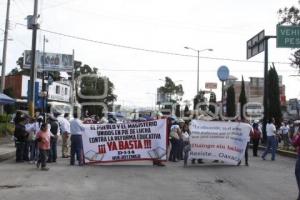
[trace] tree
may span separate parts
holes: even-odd
[[[215,113],[216,112],[215,107],[214,105],[211,105],[216,103],[216,96],[214,92],[212,92],[210,93],[209,106],[209,111],[213,113]]]
[[[235,91],[233,85],[231,85],[227,90],[226,108],[228,118],[229,117],[235,117],[236,113],[236,109],[235,96]]]
[[[273,66],[269,69],[268,76],[268,97],[269,107],[268,111],[269,111],[268,115],[268,119],[274,118],[275,120],[275,124],[279,127],[282,121],[281,105],[280,100],[280,95],[279,80],[277,72],[273,63]]]
[[[178,104],[177,103],[175,113],[176,117],[181,117],[180,109],[180,105]]]
[[[171,104],[176,103],[181,100],[182,97],[184,93],[183,88],[181,84],[177,85],[173,82],[171,78],[167,77],[165,77],[165,82],[164,86],[162,86],[158,88],[158,92],[164,96],[165,96],[166,101]],[[167,109],[172,110],[172,105],[165,105],[164,108]]]
[[[206,111],[207,105],[204,103],[206,102],[205,99],[205,91],[200,90],[198,94],[195,96],[193,101],[194,103],[194,110],[196,110],[196,108],[199,108],[198,104],[201,103],[200,108],[200,110],[205,111]]]
[[[244,80],[242,75],[241,91],[239,98],[240,108],[240,114],[241,120],[244,120],[245,117],[243,113],[244,109],[243,111],[244,106],[247,102],[247,99],[245,91],[245,85]]]
[[[189,117],[190,116],[190,112],[189,107],[188,105],[185,105],[184,111],[184,115],[185,117]]]
[[[81,75],[85,75],[85,76],[81,78],[81,80],[80,85],[77,85],[76,89],[78,102],[81,103],[86,103],[90,102],[97,103],[103,103],[108,106],[109,110],[112,110],[113,102],[117,99],[117,95],[113,94],[114,86],[112,82],[110,81],[108,77],[101,76],[97,74],[98,70],[97,68],[92,68],[88,65],[83,65],[82,67],[82,63],[78,61],[74,62],[75,68],[75,78],[77,78]],[[89,114],[94,115],[102,116],[103,114],[103,107],[102,107],[98,105],[86,105],[88,106],[83,106],[83,110],[88,112]],[[78,94],[79,90],[78,92],[79,87],[82,95],[89,96],[101,96],[106,93],[107,94],[104,98],[100,98],[92,99],[81,97]]]
[[[293,6],[289,8],[287,7],[278,10],[279,18],[279,25],[290,25],[299,26],[300,24],[300,12],[299,8]],[[292,58],[290,58],[291,62],[291,65],[299,70],[298,72],[300,73],[300,50],[298,49],[297,49],[291,54]],[[298,1],[299,6],[300,5],[300,1]]]

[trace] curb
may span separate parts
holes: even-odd
[[[1,154],[0,155],[0,162],[10,159],[14,157],[15,157],[15,151],[10,152]]]
[[[283,150],[279,150],[277,149],[276,153],[280,155],[292,158],[297,158],[297,153],[295,152]],[[263,146],[259,146],[258,149],[260,150],[264,150],[267,148]],[[249,147],[252,148],[252,144],[250,144]]]

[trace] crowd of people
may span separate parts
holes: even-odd
[[[36,164],[36,167],[46,171],[50,169],[46,167],[47,163],[57,162],[57,144],[59,135],[61,135],[62,141],[62,158],[70,158],[70,164],[75,165],[75,154],[79,165],[83,165],[83,161],[82,142],[81,135],[84,131],[84,127],[79,119],[78,120],[77,114],[74,114],[74,119],[70,121],[68,112],[63,117],[58,114],[47,116],[47,120],[44,119],[45,116],[40,115],[35,118],[30,117],[19,112],[17,112],[15,118],[14,117],[15,129],[14,135],[16,150],[16,163],[27,162],[32,164]],[[69,139],[71,142],[71,149],[69,149]]]
[[[57,161],[57,146],[59,134],[61,135],[62,147],[61,158],[70,158],[70,165],[75,165],[76,159],[79,166],[84,164],[82,140],[81,136],[84,132],[84,125],[75,113],[72,121],[67,113],[62,117],[59,114],[47,116],[47,120],[44,119],[45,116],[40,115],[35,118],[30,117],[25,115],[18,111],[14,119],[15,126],[15,130],[14,134],[16,150],[16,163],[27,161],[46,171],[50,169],[45,166],[49,163]],[[299,123],[292,124],[284,123],[279,127],[275,127],[275,119],[270,119],[266,125],[266,147],[261,157],[264,161],[268,153],[271,153],[271,160],[275,161],[277,148],[279,143],[283,142],[283,148],[288,149],[292,145],[297,151],[298,155],[295,170],[295,174],[299,190],[300,191],[300,132]],[[189,151],[191,148],[189,142],[190,134],[189,125],[189,121],[167,117],[167,135],[169,138],[169,154],[168,161],[173,162],[184,160],[185,167]],[[252,124],[252,128],[249,134],[249,140],[245,152],[245,165],[248,166],[248,148],[250,141],[252,144],[253,154],[254,158],[258,156],[258,147],[262,139],[262,126],[256,122]],[[109,123],[109,121],[98,117],[83,122],[86,123]],[[153,160],[153,165],[164,166],[162,162],[158,160]],[[203,163],[203,159],[198,159],[197,163]],[[71,142],[71,150],[69,147],[69,139]],[[162,116],[157,116],[157,119],[162,118]],[[195,163],[194,159],[191,163]],[[300,200],[300,192],[298,199]],[[240,166],[241,160],[238,164]],[[218,162],[216,159],[214,162]]]

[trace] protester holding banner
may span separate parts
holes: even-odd
[[[298,152],[297,159],[295,167],[295,173],[298,189],[298,196],[297,200],[300,200],[300,128],[298,128],[297,133],[293,138],[292,140],[292,144],[297,148],[297,154]]]
[[[276,128],[274,124],[275,120],[270,118],[266,126],[267,142],[267,146],[262,156],[262,159],[265,160],[265,157],[269,152],[271,148],[272,157],[271,158],[272,162],[273,161],[275,160],[275,156],[277,143],[276,136]]]
[[[75,153],[80,166],[81,165],[83,165],[83,158],[82,147],[83,149],[82,142],[82,133],[84,132],[85,128],[82,123],[80,119],[78,119],[78,117],[77,113],[74,113],[74,118],[71,122],[70,124],[71,136],[71,152],[70,165],[74,165],[75,163]]]
[[[180,130],[179,133],[179,138],[177,157],[178,160],[183,160],[183,152],[184,144],[182,132],[185,124],[185,121],[183,119],[179,119],[178,121]]]
[[[169,161],[175,162],[178,160],[176,159],[178,154],[179,148],[179,144],[180,146],[179,142],[180,138],[179,135],[181,131],[179,126],[175,121],[171,127],[170,131],[170,135],[171,149],[169,157]]]

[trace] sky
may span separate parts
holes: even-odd
[[[221,84],[217,76],[217,71],[220,66],[224,65],[229,68],[230,74],[240,79],[243,75],[246,81],[251,77],[262,77],[264,69],[264,54],[262,53],[248,60],[260,62],[246,62],[246,41],[262,30],[268,35],[276,35],[276,25],[279,19],[277,10],[286,6],[298,5],[296,0],[211,0],[207,1],[191,0],[55,0],[39,0],[39,22],[42,29],[48,30],[96,41],[92,42],[84,41],[53,34],[42,31],[38,31],[37,48],[41,50],[43,34],[49,41],[46,45],[46,52],[51,52],[71,54],[74,48],[75,54],[75,59],[99,69],[100,74],[108,77],[115,85],[115,93],[118,97],[118,103],[124,106],[154,106],[156,89],[164,84],[163,80],[167,75],[177,84],[182,84],[185,93],[182,99],[191,100],[195,96],[197,87],[197,52],[183,48],[187,46],[200,50],[212,47],[213,51],[200,51],[199,69],[200,73],[200,89],[205,89],[205,82],[218,82],[218,87],[215,91],[217,95],[217,99],[221,99]],[[7,73],[16,66],[16,61],[26,49],[31,49],[31,38],[32,32],[19,24],[26,24],[25,17],[33,13],[33,0],[11,0],[10,24],[9,37],[14,40],[8,42],[7,59]],[[286,98],[300,98],[299,77],[291,77],[298,72],[288,64],[292,49],[282,48],[276,48],[276,39],[269,39],[269,61],[275,63],[278,74],[283,76],[283,82],[286,86]],[[6,0],[0,0],[0,48],[3,44],[3,30],[5,25]],[[135,50],[141,49],[180,54],[174,55],[147,51]],[[134,48],[124,48],[119,45],[130,47]],[[0,52],[2,56],[2,47]]]

